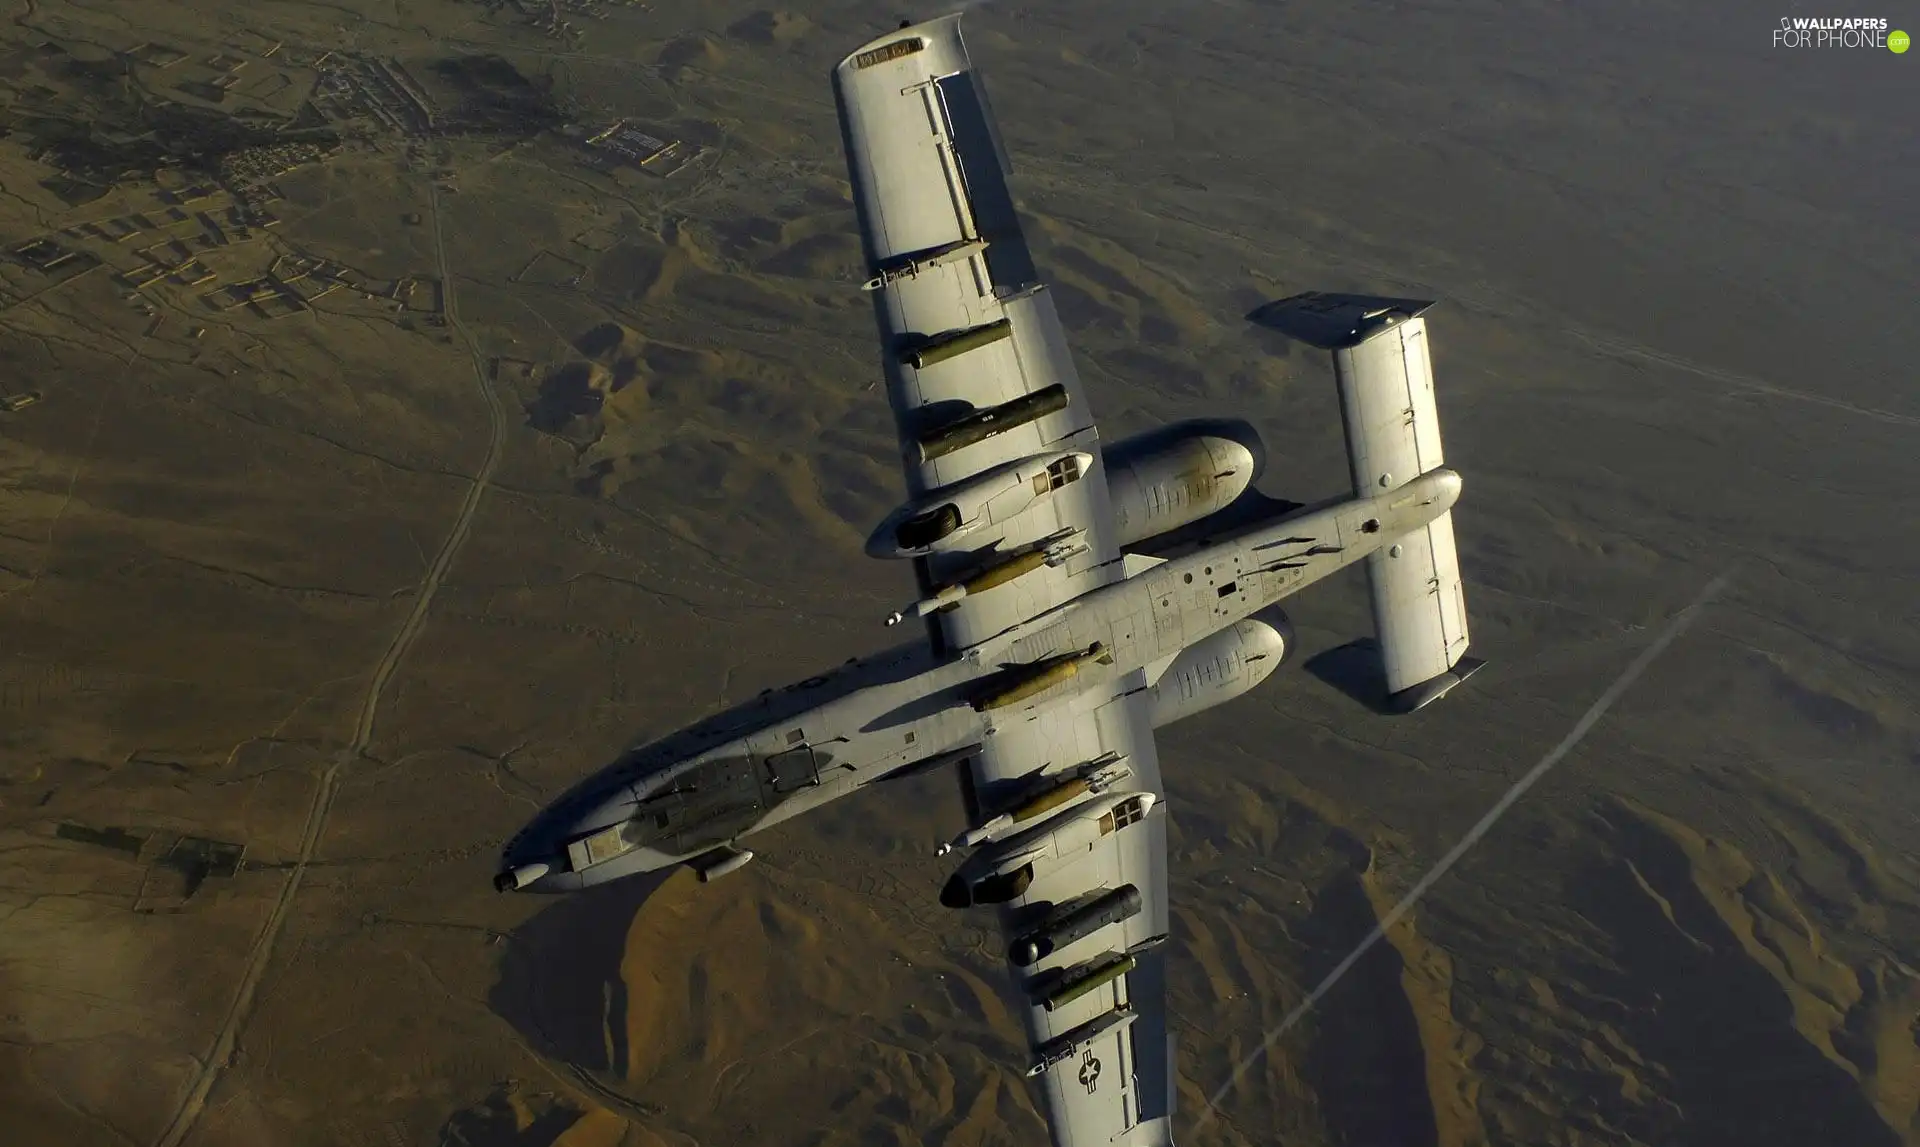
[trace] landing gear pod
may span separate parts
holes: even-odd
[[[899,548],[906,550],[920,550],[931,549],[958,529],[963,522],[959,509],[953,503],[945,503],[931,509],[919,512],[899,523],[894,530],[894,539]]]
[[[1027,830],[974,854],[952,875],[940,894],[944,906],[963,908],[978,904],[1005,903],[1023,894],[1033,879],[1081,857],[1102,838],[1143,821],[1158,798],[1151,792],[1124,792],[1084,801]]]
[[[1034,875],[1033,865],[1027,864],[1009,873],[995,874],[970,884],[962,873],[957,873],[944,885],[939,900],[944,907],[965,908],[978,905],[1007,903],[1021,895],[1031,883]]]
[[[961,548],[965,538],[981,527],[1011,520],[1064,486],[1080,480],[1094,465],[1093,455],[1074,451],[1051,451],[1004,463],[953,484],[929,491],[895,510],[872,533],[865,544],[868,555],[879,558],[911,558]]]

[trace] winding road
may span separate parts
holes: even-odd
[[[486,454],[460,506],[446,538],[430,564],[409,613],[376,666],[362,704],[351,741],[337,753],[320,776],[306,819],[298,855],[263,927],[249,951],[245,970],[211,1047],[170,1122],[155,1140],[155,1147],[178,1147],[193,1129],[209,1095],[230,1060],[307,869],[315,855],[345,769],[360,758],[370,745],[383,693],[424,625],[437,591],[462,548],[502,452],[506,422],[475,342],[459,318],[455,283],[448,260],[437,191],[428,188],[434,247],[448,325],[465,346],[477,385],[486,401],[490,435]]]

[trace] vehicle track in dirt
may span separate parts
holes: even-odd
[[[306,872],[315,855],[346,767],[361,758],[370,745],[383,693],[424,625],[438,590],[464,544],[502,452],[506,422],[482,358],[459,317],[455,282],[447,255],[437,192],[429,190],[432,232],[448,325],[465,346],[476,382],[486,400],[489,422],[488,449],[443,543],[432,560],[416,594],[413,607],[377,664],[362,703],[351,741],[335,755],[319,779],[307,815],[299,852],[265,923],[249,951],[243,975],[212,1044],[173,1118],[154,1141],[155,1147],[179,1147],[193,1129],[211,1091],[228,1065]]]

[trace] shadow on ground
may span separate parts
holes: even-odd
[[[552,1147],[580,1118],[580,1111],[552,1103],[548,1096],[525,1096],[513,1087],[501,1085],[482,1103],[457,1113],[443,1126],[439,1142],[444,1147]]]
[[[1388,695],[1378,642],[1371,638],[1360,638],[1324,651],[1306,660],[1303,666],[1309,674],[1374,712],[1386,710],[1388,703]]]
[[[1613,1005],[1608,1021],[1644,1059],[1684,1117],[1684,1140],[1659,1122],[1625,1128],[1637,1139],[1725,1147],[1826,1143],[1863,1147],[1897,1147],[1902,1138],[1876,1113],[1849,1072],[1823,1053],[1796,1021],[1792,1002],[1778,981],[1745,951],[1722,910],[1704,893],[1692,862],[1675,841],[1632,815],[1615,815],[1600,821],[1612,857],[1590,863],[1567,887],[1569,905],[1611,937],[1611,967],[1588,968],[1579,980]]]
[[[1335,1142],[1354,1144],[1395,1144],[1404,1147],[1433,1147],[1439,1139],[1419,1029],[1402,983],[1403,959],[1391,943],[1378,943],[1360,960],[1324,1000],[1305,1069]],[[1303,933],[1312,948],[1307,967],[1309,983],[1321,981],[1379,922],[1358,875],[1349,873],[1321,891]]]
[[[590,1072],[624,1076],[630,1055],[626,1042],[626,987],[620,973],[630,927],[639,911],[672,875],[672,871],[634,876],[560,898],[512,932],[499,979],[489,995],[489,1005],[539,1054],[566,1066]]]

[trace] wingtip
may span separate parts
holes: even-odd
[[[1354,346],[1395,322],[1419,317],[1436,304],[1437,300],[1309,291],[1259,305],[1245,315],[1246,320],[1321,349],[1338,350]]]
[[[921,50],[938,49],[946,39],[959,40],[958,26],[965,12],[965,8],[921,21],[903,18],[893,27],[877,35],[850,52],[835,65],[833,72],[836,77],[863,70],[862,57],[917,35],[926,42]]]
[[[1389,695],[1384,706],[1387,712],[1397,715],[1403,715],[1421,709],[1449,693],[1484,666],[1484,659],[1463,655],[1452,668],[1431,678]]]

